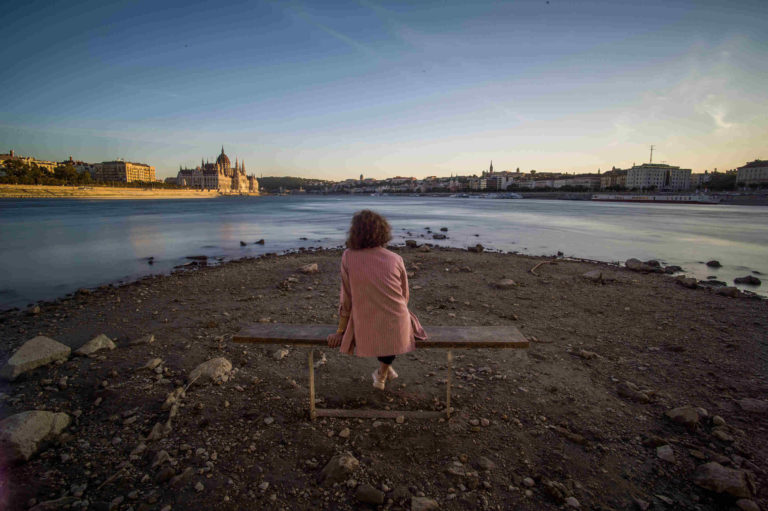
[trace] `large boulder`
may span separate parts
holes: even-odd
[[[749,274],[748,276],[736,278],[734,279],[734,283],[739,284],[743,284],[755,286],[761,286],[761,280]]]
[[[28,461],[45,443],[56,439],[70,423],[70,417],[65,413],[35,410],[18,413],[0,421],[0,441],[1,451],[9,462]]]
[[[714,268],[720,268],[722,265],[719,261],[715,260],[711,260],[707,262],[706,261],[706,266]]]
[[[720,287],[715,289],[716,294],[734,298],[738,298],[741,293],[736,287],[730,286]]]
[[[116,346],[112,340],[104,334],[100,334],[86,343],[74,352],[75,355],[84,356],[89,356],[103,349],[115,350]]]
[[[727,468],[715,462],[711,462],[698,466],[693,476],[693,482],[699,486],[717,493],[726,493],[738,498],[750,498],[752,494],[753,485],[745,471]]]
[[[189,375],[189,381],[197,381],[197,383],[206,383],[210,382],[215,383],[226,382],[229,378],[230,373],[232,369],[232,363],[225,358],[219,357],[207,361],[198,365]]]
[[[698,283],[696,279],[691,277],[686,277],[682,275],[676,278],[677,283],[682,286],[687,288],[694,289],[698,287]]]
[[[351,475],[353,471],[359,467],[359,462],[351,453],[345,453],[334,456],[322,470],[320,476],[321,482],[325,485],[330,485],[344,481]]]
[[[11,357],[6,364],[0,371],[0,377],[10,380],[15,380],[19,375],[58,360],[66,360],[72,351],[69,347],[45,336],[39,336],[25,342]]]
[[[635,258],[629,258],[625,263],[626,268],[633,271],[642,272],[653,272],[658,271],[658,268],[654,267]]]

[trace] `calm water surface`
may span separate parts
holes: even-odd
[[[433,243],[461,247],[482,243],[486,247],[537,255],[550,255],[559,250],[570,256],[620,262],[628,258],[655,259],[682,266],[686,272],[701,279],[713,274],[725,282],[758,270],[768,280],[768,207],[708,205],[658,205],[602,203],[582,201],[462,199],[419,197],[320,197],[309,196],[188,200],[95,201],[91,200],[0,200],[0,308],[23,307],[37,300],[52,299],[80,288],[136,278],[151,273],[167,273],[191,254],[230,259],[309,246],[333,247],[342,244],[352,212],[367,207],[385,214],[392,224],[396,243],[426,232],[425,227],[447,227],[449,239]],[[718,259],[725,266],[717,270],[707,269],[703,261]],[[768,281],[755,291],[768,294]],[[154,257],[155,265],[146,264],[148,257]],[[253,244],[264,237],[266,245]]]

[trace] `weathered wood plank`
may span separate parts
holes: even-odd
[[[525,349],[529,347],[529,342],[515,326],[424,326],[428,336],[428,340],[417,340],[417,348],[479,348],[502,349]],[[327,336],[336,330],[336,325],[264,323],[251,325],[245,328],[233,337],[233,341],[239,343],[304,345],[309,346],[325,346]]]
[[[446,412],[434,411],[420,411],[402,410],[404,411],[390,410],[356,409],[329,409],[315,408],[316,417],[325,417],[366,418],[376,418],[395,419],[399,416],[412,419],[427,419],[444,417]]]

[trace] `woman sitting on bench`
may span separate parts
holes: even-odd
[[[426,334],[418,320],[408,309],[409,289],[405,266],[402,257],[384,248],[391,239],[390,226],[384,217],[370,210],[362,210],[353,215],[345,250],[341,260],[341,286],[339,312],[339,324],[337,332],[328,336],[327,341],[330,347],[341,346],[340,352],[364,357],[377,357],[381,365],[372,375],[374,388],[383,390],[387,381],[398,377],[391,365],[397,355],[415,350],[415,339],[426,339]]]

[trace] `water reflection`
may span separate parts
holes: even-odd
[[[391,220],[395,242],[405,241],[407,232],[436,244],[465,247],[479,243],[491,248],[535,254],[552,254],[560,250],[571,256],[612,261],[634,258],[655,259],[682,266],[699,279],[713,274],[702,262],[716,258],[725,265],[716,272],[719,280],[730,281],[755,269],[768,274],[768,207],[680,205],[655,205],[529,200],[499,200],[398,197],[314,197],[310,196],[176,201],[130,201],[0,200],[0,258],[0,307],[23,306],[35,300],[52,298],[78,288],[168,271],[191,255],[230,259],[309,246],[335,246],[342,245],[352,212],[368,207],[380,211]],[[441,227],[449,228],[447,240],[432,240],[424,228],[428,226],[436,231]],[[155,257],[155,265],[147,265],[147,257]],[[757,290],[768,293],[768,282]],[[265,245],[253,244],[263,237]]]

